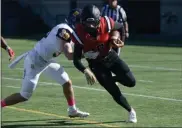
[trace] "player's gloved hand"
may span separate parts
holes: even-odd
[[[90,70],[86,68],[84,71],[85,76],[87,80],[87,82],[89,85],[93,85],[96,81],[96,77],[95,76]]]
[[[15,54],[13,50],[9,47],[6,49],[10,57],[9,60],[10,61],[14,58]]]
[[[112,36],[111,39],[111,43],[112,47],[116,48],[120,48],[124,46],[124,42],[121,40],[119,40],[121,39],[115,36]]]

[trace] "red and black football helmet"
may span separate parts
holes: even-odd
[[[94,5],[89,5],[91,4],[87,5],[83,8],[81,16],[81,22],[85,28],[85,29],[88,33],[92,34],[96,32],[97,34],[97,29],[100,23],[100,16],[101,18],[100,13],[100,11],[98,7]]]

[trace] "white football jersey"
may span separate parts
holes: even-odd
[[[47,61],[53,58],[54,57],[56,57],[63,52],[63,43],[66,42],[70,42],[71,44],[71,36],[73,32],[72,28],[70,28],[67,24],[63,23],[62,23],[60,24],[59,24],[53,28],[49,33],[48,31],[48,34],[39,41],[38,42],[35,46],[34,48],[39,55],[45,60]]]

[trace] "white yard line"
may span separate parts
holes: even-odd
[[[153,83],[153,81],[149,80],[137,80],[140,82],[149,83]]]
[[[144,66],[138,65],[129,65],[129,67],[136,68],[150,69],[159,70],[172,71],[182,71],[182,68],[174,68],[160,67],[152,66],[148,66],[142,65]],[[15,68],[18,70],[23,70],[23,68]]]
[[[129,65],[129,67],[136,68],[150,69],[157,70],[171,71],[182,71],[182,69],[174,68],[158,67],[148,66],[132,65]]]
[[[4,87],[13,88],[19,88],[21,87],[13,86],[6,86]]]
[[[155,81],[147,80],[138,80],[138,82],[147,83],[153,83]],[[74,77],[71,79],[83,79],[83,77]],[[17,70],[23,70],[23,68],[14,68]]]
[[[150,99],[154,99],[165,100],[169,101],[182,102],[182,99],[178,99],[168,98],[162,97],[152,96],[139,94],[129,93],[122,93],[129,96],[142,97]],[[92,88],[88,87],[84,87],[73,85],[74,88],[86,89],[87,90],[99,91],[106,92],[105,90],[101,89]],[[39,82],[39,84],[44,85],[48,85],[61,86],[59,84],[55,83],[41,82]],[[2,77],[2,79],[11,80],[17,81],[21,81],[21,79],[13,78],[6,77]],[[20,87],[12,86],[6,86],[5,87],[14,88],[18,88]]]
[[[14,68],[17,70],[24,70],[24,68]]]

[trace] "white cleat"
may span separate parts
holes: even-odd
[[[89,116],[90,114],[86,112],[84,112],[80,111],[77,107],[77,109],[72,111],[68,110],[68,116],[71,118],[80,117],[81,118],[85,118]]]
[[[120,84],[117,82],[114,83],[118,86]]]
[[[137,123],[137,119],[135,110],[132,108],[130,113],[129,111],[129,122],[132,123]]]

